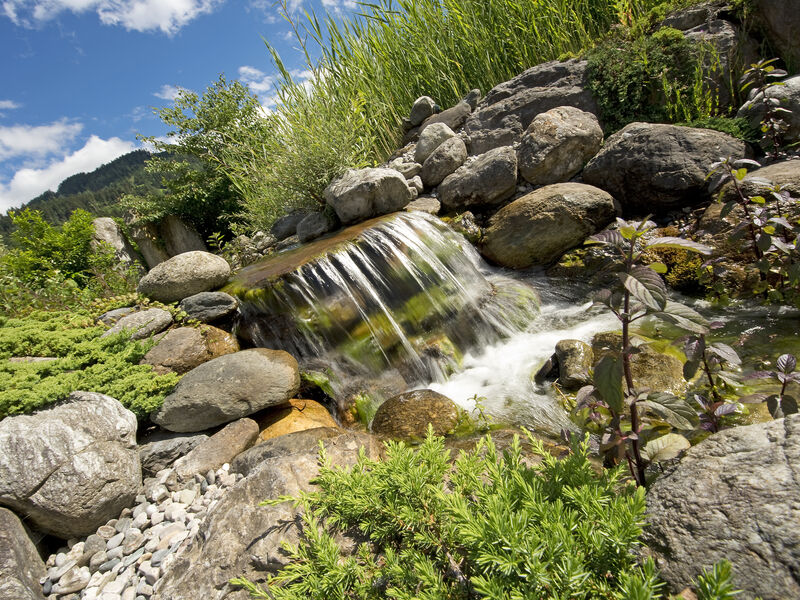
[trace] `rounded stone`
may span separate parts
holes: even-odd
[[[447,140],[456,136],[450,127],[443,123],[433,123],[425,128],[421,134],[415,150],[414,160],[418,163],[423,164],[430,155],[442,144]]]
[[[156,373],[163,374],[172,372],[183,375],[198,366],[215,358],[239,351],[239,343],[232,334],[211,326],[205,325],[198,327],[180,327],[168,331],[144,357],[139,363],[152,365]]]
[[[263,441],[291,433],[322,427],[338,428],[338,426],[328,410],[322,405],[312,400],[298,399],[291,399],[288,407],[277,407],[258,420],[260,431],[259,438]]]
[[[428,424],[432,424],[435,435],[446,435],[452,431],[458,423],[459,415],[458,409],[454,402],[445,396],[429,389],[425,389],[400,394],[389,399],[379,407],[372,422],[371,427],[374,433],[384,435],[393,439],[412,441],[424,439],[427,432]]]
[[[204,291],[211,291],[225,284],[231,272],[230,267],[225,259],[210,253],[201,251],[191,251],[175,256],[164,262],[157,265],[140,280],[137,291],[150,298],[165,303],[175,302]]]
[[[211,323],[225,318],[233,314],[238,309],[238,300],[232,296],[223,292],[201,292],[183,299],[180,303],[179,307],[189,315],[189,317],[204,323]]]

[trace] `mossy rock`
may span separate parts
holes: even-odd
[[[422,440],[426,436],[428,424],[431,424],[436,435],[446,435],[452,432],[459,423],[459,411],[454,402],[445,396],[429,389],[424,389],[400,394],[389,399],[379,407],[372,422],[372,432],[383,435],[392,439],[410,442]]]

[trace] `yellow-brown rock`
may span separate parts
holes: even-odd
[[[260,431],[260,439],[264,441],[291,433],[323,427],[339,428],[337,424],[327,409],[321,404],[312,400],[300,399],[291,399],[288,406],[276,407],[258,420]]]

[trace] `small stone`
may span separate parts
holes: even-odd
[[[123,554],[128,555],[140,548],[145,542],[145,536],[137,529],[132,528],[127,531],[123,547]]]
[[[150,524],[150,519],[144,510],[135,517],[131,525],[134,528],[141,530]]]
[[[57,584],[53,588],[53,592],[59,595],[73,593],[84,589],[88,583],[91,577],[91,573],[87,567],[76,567],[68,571],[62,576]]]
[[[127,584],[127,578],[123,579],[118,579],[107,584],[103,590],[103,594],[119,594],[123,591]]]
[[[165,517],[163,512],[156,512],[150,517],[150,521],[153,526],[157,525],[163,522]]]
[[[144,562],[139,566],[138,571],[145,579],[146,583],[152,586],[159,578],[161,574],[161,570],[159,567],[155,566],[148,562]]]
[[[90,559],[88,566],[92,572],[96,572],[101,565],[109,560],[104,549],[93,554]]]
[[[66,559],[66,555],[64,555],[64,559],[60,561],[56,558],[56,566],[50,569],[47,576],[53,583],[57,582],[63,575],[77,564],[76,560],[68,561]]]
[[[214,471],[215,470],[208,470],[206,474],[205,475],[205,479],[208,484],[208,485],[212,485],[215,483],[216,479],[216,475]]]
[[[88,555],[87,564],[89,559],[96,553],[106,549],[106,541],[96,534],[92,534],[85,540],[83,550],[84,555]]]
[[[56,554],[55,559],[55,565],[56,567],[60,567],[67,562],[66,552],[60,552]]]
[[[124,532],[120,532],[108,540],[106,546],[107,550],[112,550],[121,544],[124,538]]]
[[[146,507],[145,513],[149,516],[147,517],[152,517],[152,515],[158,511],[158,507],[156,505],[152,504],[148,504],[147,509]]]
[[[104,573],[110,571],[122,562],[119,558],[113,558],[99,566],[98,572]]]
[[[124,553],[122,545],[120,545],[106,552],[107,556],[109,560],[116,559],[121,559]]]
[[[186,506],[191,505],[194,500],[196,496],[196,492],[191,489],[185,489],[177,493],[178,497],[176,501]]]
[[[53,585],[52,581],[50,579],[46,579],[42,585],[43,589],[42,590],[44,595],[46,596],[50,594],[52,589]]]
[[[151,565],[154,567],[159,567],[164,559],[169,553],[169,549],[161,549],[154,552],[150,560]]]
[[[123,532],[129,528],[132,521],[132,517],[123,517],[125,518],[120,518],[115,526],[116,532]]]
[[[130,507],[126,507],[121,511],[120,518],[120,519],[130,517],[132,514],[132,510]]]
[[[121,600],[135,600],[136,592],[136,588],[131,586],[130,586],[124,590],[121,596]]]
[[[133,509],[132,516],[134,520],[141,514],[146,511],[147,506],[150,506],[145,502],[139,504]]]
[[[137,551],[127,557],[123,561],[123,567],[128,567],[132,565],[137,562],[140,557],[145,553],[145,549],[140,547]]]

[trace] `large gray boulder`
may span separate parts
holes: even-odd
[[[420,136],[429,127],[435,124],[441,124],[445,125],[454,131],[458,131],[463,125],[472,112],[472,108],[469,103],[465,101],[461,101],[452,107],[431,116],[426,119],[419,128]]]
[[[306,209],[298,209],[277,219],[273,224],[270,230],[270,232],[278,242],[296,234],[297,226],[303,219],[312,212]]]
[[[137,421],[134,415],[113,398],[98,393],[76,392],[71,394],[68,403],[30,415],[7,417],[0,424],[0,503],[27,517],[40,531],[64,538],[86,536],[131,505],[142,482],[140,464],[136,446]]]
[[[299,241],[302,243],[308,242],[334,230],[338,225],[336,217],[326,211],[308,214],[297,226],[296,233]]]
[[[748,153],[747,145],[742,141],[717,131],[663,124],[631,123],[607,139],[603,148],[586,166],[582,176],[585,183],[604,189],[620,202],[626,215],[663,214],[671,210],[695,206],[711,199],[706,178],[715,162],[724,157],[744,158]]]
[[[288,502],[275,506],[258,506],[262,500],[312,491],[315,487],[309,483],[319,472],[317,443],[309,435],[313,430],[275,438],[273,447],[286,448],[265,459],[242,480],[232,487],[207,516],[194,543],[180,555],[156,586],[151,600],[195,600],[199,598],[213,598],[217,600],[245,600],[249,597],[246,591],[232,586],[229,582],[232,577],[245,577],[257,583],[263,583],[267,574],[274,574],[290,561],[280,545],[286,542],[297,544],[302,533],[302,524],[297,510]],[[357,459],[359,448],[364,448],[368,457],[377,458],[381,451],[380,445],[373,436],[357,433],[346,433],[323,441],[327,456],[334,466],[352,466]],[[353,539],[339,536],[338,540],[347,551],[355,548]],[[309,444],[293,444],[294,436],[302,436]]]
[[[466,160],[468,155],[466,145],[460,137],[451,137],[437,147],[428,157],[424,162],[421,173],[421,179],[424,185],[430,188],[437,186],[449,175],[456,171]]]
[[[586,61],[570,60],[548,62],[531,68],[518,76],[491,89],[465,123],[464,128],[470,139],[469,147],[471,155],[482,154],[494,148],[512,145],[520,139],[536,115],[560,106],[571,106],[597,114],[597,106],[588,86]]]
[[[190,226],[175,215],[167,215],[159,224],[159,231],[161,239],[168,254],[173,257],[183,253],[194,251],[206,251],[207,248],[202,238],[194,227]]]
[[[435,101],[431,98],[427,96],[423,96],[416,99],[413,104],[409,116],[409,121],[411,126],[414,127],[419,126],[424,120],[433,115],[436,107]]]
[[[510,198],[516,190],[517,174],[517,155],[512,147],[502,147],[493,149],[459,168],[443,180],[438,189],[441,205],[450,210],[460,210],[473,207],[495,206]]]
[[[238,300],[234,297],[223,292],[201,292],[185,298],[180,303],[179,308],[186,312],[190,318],[195,319],[203,323],[212,323],[230,316],[238,309]]]
[[[414,160],[418,163],[423,165],[428,157],[440,146],[449,139],[453,138],[455,134],[450,127],[442,123],[436,123],[431,125],[421,134],[416,146],[414,156]]]
[[[123,316],[113,323],[109,329],[103,333],[101,337],[107,337],[127,330],[133,340],[145,339],[166,329],[172,324],[173,320],[171,315],[168,311],[157,308],[152,308],[143,311],[139,311]]]
[[[115,257],[123,266],[127,267],[133,265],[141,267],[138,261],[138,255],[116,222],[111,217],[100,217],[93,220],[93,235],[92,237],[93,245],[106,244],[115,251]]]
[[[492,217],[484,234],[481,252],[492,261],[503,266],[517,269],[552,263],[568,250],[581,244],[589,237],[613,221],[617,213],[617,206],[612,196],[602,190],[588,185],[576,183],[563,183],[543,187],[516,200],[504,207]]]
[[[165,249],[159,233],[158,228],[154,223],[138,223],[133,216],[129,215],[126,220],[131,238],[135,242],[147,265],[151,269],[162,262],[168,260],[170,256]]]
[[[751,599],[758,596],[765,600],[800,598],[800,516],[800,414],[756,425],[738,427],[715,434],[689,450],[674,471],[657,479],[647,495],[648,526],[644,540],[656,554],[661,575],[676,592],[705,569],[724,558],[732,562],[735,587],[745,590],[740,598]]]
[[[225,259],[210,253],[201,251],[194,251],[180,254],[156,266],[140,280],[137,291],[150,298],[161,302],[168,303],[178,301],[200,292],[211,291],[225,284],[231,272],[230,266]]]
[[[161,408],[150,416],[153,422],[170,431],[181,432],[201,431],[239,419],[269,407],[285,403],[299,391],[300,379],[297,361],[285,351],[257,348],[238,352],[217,358],[198,366],[183,377],[172,394],[166,397]]]
[[[603,132],[595,115],[571,106],[565,106],[552,109],[536,116],[524,134],[518,152],[519,168],[521,176],[530,183],[538,186],[563,182],[567,181],[580,172],[584,166],[600,149],[603,139]]]
[[[20,520],[15,514],[5,508],[0,508],[0,600],[45,600],[39,580],[45,576],[46,568]]]
[[[345,175],[331,183],[324,192],[326,203],[332,207],[342,224],[349,224],[400,210],[414,198],[404,176],[394,169],[380,168],[369,168],[357,170],[348,170]]]
[[[765,99],[778,99],[780,107],[789,110],[792,114],[782,114],[781,118],[789,125],[788,129],[783,135],[784,144],[800,140],[800,75],[783,80],[783,86],[771,86],[764,93],[757,96],[751,94],[750,99],[737,111],[737,117],[747,119],[751,126],[758,130],[766,112]]]

